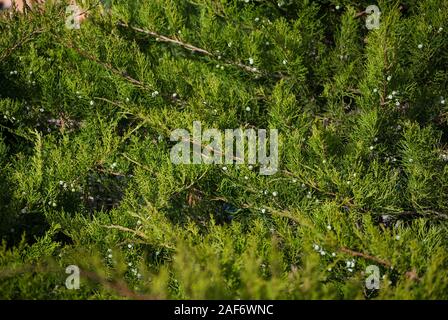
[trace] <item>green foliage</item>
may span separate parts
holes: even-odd
[[[110,12],[87,0],[81,3],[91,11],[79,30],[65,28],[66,1],[24,14],[0,12],[0,238],[0,297],[6,299],[96,299],[117,298],[228,299],[448,299],[448,240],[448,171],[447,126],[448,2],[436,0],[377,1],[382,13],[379,30],[367,30],[362,14],[370,1],[309,1],[147,0],[111,1]],[[275,128],[279,130],[280,170],[273,176],[264,176],[248,165],[229,166],[225,171],[218,165],[174,165],[170,159],[170,133],[179,127],[191,130],[193,121],[201,121],[204,128]],[[81,289],[67,290],[65,267],[76,264],[81,270]],[[379,290],[366,290],[366,266],[378,265],[381,275]]]

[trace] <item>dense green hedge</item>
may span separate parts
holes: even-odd
[[[259,0],[130,0],[113,2],[109,12],[93,1],[82,3],[90,14],[79,30],[66,28],[65,3],[22,14],[0,13],[0,237],[0,298],[50,298],[99,299],[103,298],[286,299],[444,299],[448,298],[448,145],[447,69],[448,61],[448,1],[439,0],[380,1],[320,0],[263,1]],[[194,120],[209,128],[275,128],[279,130],[280,169],[274,176],[264,176],[250,166],[174,165],[170,160],[170,133],[177,128],[191,128]],[[69,290],[64,286],[68,264],[81,267],[81,289]],[[379,30],[367,30],[364,9],[374,3],[381,9]],[[380,269],[380,290],[366,290],[366,266],[377,265]]]

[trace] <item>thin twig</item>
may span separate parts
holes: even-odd
[[[386,260],[367,254],[355,251],[345,247],[343,247],[338,250],[342,252],[343,252],[355,257],[360,257],[380,264],[386,267],[390,268],[392,267],[392,263]],[[409,271],[405,272],[405,274],[409,279],[414,280],[420,280],[415,270],[411,270],[413,271]]]
[[[389,268],[393,265],[388,261],[366,254],[349,249],[345,247],[341,247],[343,248],[340,248],[340,251],[356,257],[361,257],[365,259],[373,261],[378,263]]]

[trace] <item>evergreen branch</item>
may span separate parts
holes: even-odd
[[[311,181],[305,181],[311,188],[323,194],[334,197],[337,197],[337,194],[333,192],[322,190],[324,189],[319,188],[317,184],[314,182],[310,180]],[[282,170],[281,172],[286,175],[292,177],[294,177],[299,179],[302,178],[296,175],[296,174],[291,172],[287,170]],[[301,164],[303,167],[311,171],[316,173],[316,170],[304,164]]]
[[[109,174],[113,176],[120,177],[126,177],[126,175],[122,173],[110,171],[99,167],[98,168],[97,166],[96,171],[106,174]]]
[[[217,59],[217,57],[212,53],[206,50],[185,42],[162,35],[152,31],[128,25],[127,23],[122,22],[118,22],[117,25],[134,30],[134,31],[148,35],[154,37],[156,41],[165,42],[177,45],[182,47],[194,53],[199,53],[203,55]],[[248,66],[239,62],[235,62],[226,60],[223,61],[227,65],[232,65],[249,72],[261,75],[261,72],[256,68]]]
[[[162,94],[163,93],[159,94],[166,100],[171,103],[182,107],[186,105],[187,103],[186,101],[181,99],[177,97],[173,97],[172,95]],[[114,101],[110,101],[112,100],[102,97],[94,97],[95,100],[98,100],[106,102],[118,107],[124,110],[126,110],[123,106],[120,102]],[[126,111],[125,113],[129,114],[133,114],[132,112]]]
[[[434,218],[444,220],[448,220],[448,215],[445,213],[430,209],[426,210],[421,212],[421,213],[414,211],[404,211],[399,213],[395,215],[399,218],[410,218],[408,219],[417,218]]]
[[[111,225],[105,226],[107,225],[102,225],[102,227],[109,229],[114,229],[126,232],[132,233],[141,238],[145,240],[149,240],[147,236],[142,232],[137,230],[135,230],[118,225]]]
[[[6,129],[6,130],[12,134],[13,134],[17,136],[25,139],[29,141],[34,142],[34,140],[27,136],[18,132],[17,132],[14,130],[2,124],[0,124],[0,128]]]
[[[142,232],[141,231],[132,229],[118,225],[102,225],[102,227],[109,229],[113,229],[131,233],[139,237],[144,240],[149,242],[152,239],[150,239]],[[166,249],[175,250],[175,247],[165,243],[166,244],[160,244],[160,245],[165,247]]]
[[[104,277],[93,271],[89,271],[82,269],[80,273],[90,280],[98,283],[110,290],[123,297],[139,300],[157,300],[160,298],[156,296],[150,296],[146,295],[138,294],[131,290],[123,280],[117,280],[115,279],[111,280]],[[0,279],[5,279],[14,277],[28,273],[38,273],[36,274],[49,273],[56,274],[61,272],[61,267],[53,265],[48,266],[34,265],[29,264],[13,270],[9,268],[0,269]]]
[[[122,22],[118,22],[117,25],[127,28],[129,28],[140,33],[145,33],[143,34],[149,35],[156,38],[156,40],[162,42],[166,42],[181,46],[182,47],[188,50],[193,52],[197,52],[208,56],[213,56],[213,54],[206,50],[185,42],[183,42],[177,39],[173,39],[168,37],[149,30],[145,30],[141,28],[130,26],[127,24]]]
[[[104,62],[92,55],[70,43],[65,42],[64,44],[69,48],[70,48],[74,50],[81,56],[85,58],[98,64],[114,74],[119,76],[121,77],[132,84],[143,89],[148,90],[153,90],[151,87],[144,83],[138,80],[133,78],[121,71],[112,66],[110,63]]]
[[[151,168],[148,167],[142,164],[131,158],[127,155],[124,153],[120,154],[129,161],[146,170],[147,171],[152,172]]]
[[[6,49],[7,50],[3,50],[2,55],[0,55],[0,63],[4,60],[9,56],[17,49],[34,38],[34,36],[35,36],[44,32],[44,29],[38,29],[33,31],[29,34],[25,36],[24,36],[11,47]]]
[[[389,268],[393,266],[391,262],[387,260],[383,259],[367,254],[360,252],[355,251],[351,249],[344,247],[340,247],[339,251],[350,255],[356,257],[360,257],[377,263]],[[304,225],[309,228],[313,228],[311,224],[305,220],[304,220],[292,215],[287,211],[272,210],[271,212],[280,217],[284,217],[293,221],[300,225]],[[404,273],[409,279],[414,280],[420,280],[415,270],[407,271]]]
[[[102,1],[100,0],[98,1],[97,2],[86,9],[78,14],[77,16],[79,17],[79,16],[83,17],[82,16],[88,13],[99,6],[100,5]]]
[[[129,288],[126,283],[122,280],[115,280],[117,279],[110,280],[105,278],[94,272],[83,270],[81,273],[91,280],[99,283],[106,288],[113,291],[119,295],[123,297],[129,298],[137,300],[157,300],[161,298],[154,296],[149,296],[136,293]]]

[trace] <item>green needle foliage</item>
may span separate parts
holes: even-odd
[[[440,0],[376,1],[329,0],[310,1],[210,0],[130,0],[101,3],[85,1],[78,4],[90,10],[80,29],[67,29],[66,1],[22,13],[4,12],[0,14],[0,234],[0,297],[4,299],[141,299],[448,299],[448,242],[448,89],[448,2]],[[174,165],[170,159],[170,133],[177,128],[192,129],[193,121],[201,121],[203,128],[275,128],[279,130],[279,172],[270,176],[259,175],[258,166],[240,165]],[[82,274],[79,291],[65,288],[66,266],[78,265]],[[375,3],[381,10],[379,29],[367,30],[364,10]],[[379,290],[366,288],[367,268],[370,264],[380,268]]]

